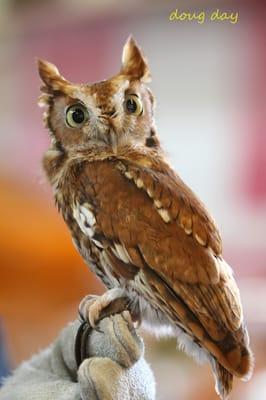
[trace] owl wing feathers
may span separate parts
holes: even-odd
[[[203,246],[208,246],[216,256],[222,254],[222,241],[218,230],[214,222],[205,207],[192,191],[166,163],[160,163],[160,170],[155,170],[147,168],[141,168],[133,164],[118,164],[118,167],[126,178],[134,181],[137,187],[142,188],[148,195],[152,199],[154,204],[158,210],[166,210],[170,218],[178,224],[187,234],[192,236],[197,242]]]
[[[173,317],[184,325],[186,331],[191,334],[213,354],[223,366],[233,373],[240,376],[246,375],[249,371],[250,362],[245,335],[245,330],[242,325],[242,309],[238,290],[229,266],[220,257],[221,246],[219,233],[204,207],[182,182],[173,176],[146,170],[128,165],[124,168],[115,162],[107,161],[90,163],[81,176],[83,188],[94,186],[94,201],[97,205],[95,212],[97,223],[97,233],[106,238],[111,247],[106,250],[115,273],[127,279],[133,279],[141,270],[149,286],[153,288],[154,293],[162,295],[171,310]]]
[[[162,173],[157,176],[147,172],[142,177],[139,173],[134,180],[130,178],[136,171],[131,170],[121,174],[111,162],[102,162],[90,169],[90,175],[96,175],[95,168],[100,170],[97,177],[97,191],[101,204],[98,211],[98,222],[105,236],[119,238],[122,243],[127,243],[131,247],[139,246],[147,264],[162,271],[173,280],[179,280],[190,283],[214,283],[219,281],[220,267],[216,257],[221,247],[217,230],[201,204],[196,208],[197,204],[187,188],[186,194],[180,185],[173,188],[174,179],[167,178]],[[110,193],[115,193],[114,198],[110,200]],[[207,245],[211,244],[215,251]],[[191,203],[189,197],[193,198]],[[167,209],[166,200],[169,205]]]

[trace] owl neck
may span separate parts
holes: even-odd
[[[119,161],[132,163],[140,167],[161,170],[169,166],[164,152],[160,146],[153,148],[135,144],[134,146],[126,145],[120,147],[116,153],[110,146],[103,146],[99,147],[99,144],[91,144],[90,147],[82,147],[67,151],[57,146],[52,146],[45,154],[43,158],[43,167],[47,177],[53,187],[56,188],[61,177],[74,165],[99,161],[103,161],[107,160],[120,162]]]

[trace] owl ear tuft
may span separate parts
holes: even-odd
[[[68,83],[60,74],[56,66],[53,64],[47,61],[40,59],[37,60],[38,69],[40,77],[45,85],[45,87],[41,88],[44,91],[56,91],[60,90],[59,91],[63,90],[64,86],[68,86]]]
[[[151,76],[148,64],[139,47],[136,43],[132,36],[129,36],[124,46],[122,56],[122,67],[120,72],[121,74],[131,76],[140,80],[145,83],[151,81]]]

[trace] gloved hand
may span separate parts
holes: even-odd
[[[155,400],[155,382],[151,369],[143,358],[144,350],[142,339],[137,335],[128,312],[124,311],[123,313],[105,318],[99,323],[97,330],[92,330],[84,344],[87,358],[83,361],[77,370],[74,348],[76,335],[80,325],[79,320],[69,324],[60,334],[54,343],[28,361],[24,362],[17,368],[12,376],[8,378],[0,391],[0,400],[139,400]]]

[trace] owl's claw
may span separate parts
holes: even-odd
[[[81,302],[79,308],[79,314],[82,319],[89,322],[90,326],[94,329],[98,329],[97,325],[100,320],[105,317],[124,310],[126,309],[126,302],[124,293],[123,289],[119,288],[115,288],[106,292],[101,296],[89,295],[84,298]],[[121,300],[118,309],[115,303]],[[111,307],[113,303],[114,303],[114,307]]]
[[[95,329],[98,322],[100,318],[99,318],[101,310],[104,308],[104,303],[100,301],[102,296],[88,295],[81,302],[79,306],[79,314],[82,320],[87,321],[88,321],[91,327]]]
[[[95,329],[98,321],[100,320],[100,316],[102,311],[109,303],[107,303],[105,299],[101,297],[99,297],[92,302],[87,312],[87,317],[91,326],[91,327]]]
[[[87,311],[98,297],[99,296],[93,295],[88,295],[84,297],[81,302],[80,302],[78,311],[79,317],[81,321],[85,321],[89,322],[87,315]]]

